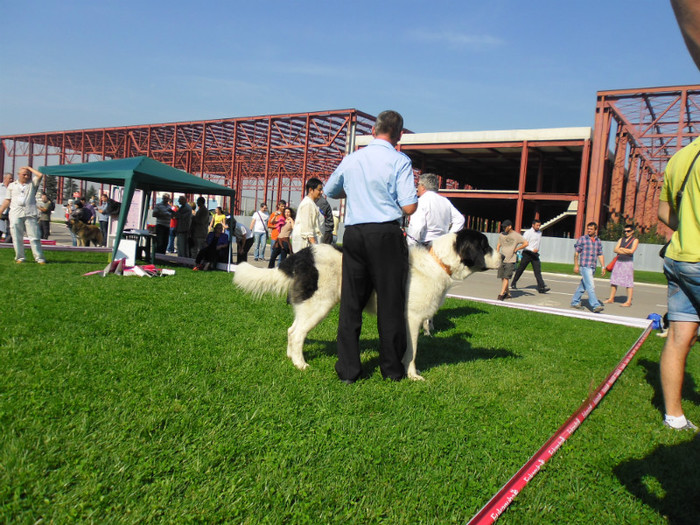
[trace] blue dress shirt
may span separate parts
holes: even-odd
[[[364,148],[345,157],[326,183],[324,191],[329,197],[338,198],[345,192],[347,202],[345,222],[346,226],[368,223],[381,223],[399,220],[403,214],[402,207],[416,203],[417,198],[411,161],[409,157],[397,151],[390,142],[380,139],[375,139]]]

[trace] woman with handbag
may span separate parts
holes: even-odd
[[[624,229],[624,235],[618,242],[614,250],[616,254],[615,261],[610,278],[611,288],[610,297],[604,303],[613,304],[618,285],[627,288],[628,295],[626,301],[619,306],[628,307],[632,304],[634,282],[633,277],[634,270],[633,265],[633,255],[637,248],[639,243],[638,239],[634,237],[634,227],[631,225],[626,225]]]

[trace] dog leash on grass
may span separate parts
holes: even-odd
[[[578,409],[555,433],[491,499],[466,525],[482,525],[491,524],[495,522],[525,486],[556,453],[562,445],[576,430],[597,406],[624,370],[648,336],[652,329],[653,324],[651,321],[648,326],[614,369],[601,384]]]

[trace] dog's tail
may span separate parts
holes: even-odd
[[[236,286],[258,298],[265,294],[273,294],[280,295],[287,293],[292,283],[292,279],[278,269],[258,268],[247,263],[242,263],[237,265],[234,277],[234,283]]]

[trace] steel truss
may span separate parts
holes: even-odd
[[[38,163],[45,165],[77,163],[145,155],[185,171],[236,189],[236,202],[231,203],[234,213],[241,213],[241,198],[244,192],[254,192],[254,201],[301,200],[306,180],[315,176],[325,181],[348,152],[353,151],[355,134],[370,134],[376,118],[354,109],[187,122],[3,136],[0,154],[0,171],[5,171],[5,159],[9,156],[12,172],[26,164],[33,166]]]
[[[13,173],[24,164],[64,164],[145,155],[183,170],[236,189],[236,201],[229,205],[236,214],[242,213],[242,195],[254,195],[254,202],[266,201],[273,205],[280,198],[293,202],[300,200],[306,180],[314,175],[324,181],[347,153],[355,150],[355,135],[369,135],[376,118],[354,109],[344,110],[96,129],[25,134],[0,137],[0,171],[6,171],[6,157]],[[579,212],[574,233],[581,234],[584,218],[604,224],[609,220],[630,220],[644,229],[657,225],[658,198],[666,163],[673,154],[700,134],[700,85],[604,91],[597,94],[594,134],[589,157],[585,146],[580,166]],[[517,190],[519,208],[528,198],[522,174],[529,162],[524,154],[532,145],[523,145],[519,181],[512,189]],[[470,186],[446,171],[443,178],[445,188],[453,191]],[[540,199],[557,197],[541,194]],[[660,224],[659,233],[668,233]]]
[[[700,85],[683,86],[598,92],[590,176],[589,180],[587,214],[588,220],[596,220],[604,224],[609,220],[618,221],[622,219],[633,222],[645,230],[657,224],[658,200],[666,164],[672,155],[700,135]],[[663,224],[659,223],[659,233],[669,233]]]

